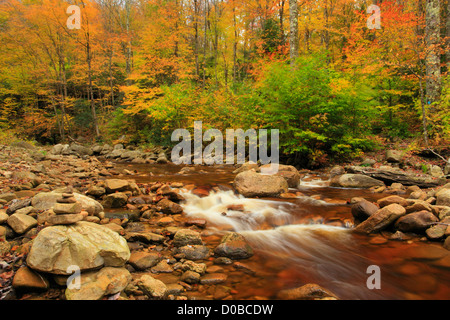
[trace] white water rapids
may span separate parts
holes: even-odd
[[[312,279],[322,284],[326,287],[331,285],[332,289],[343,297],[362,299],[374,298],[378,294],[354,285],[355,281],[364,287],[367,277],[365,272],[370,263],[355,251],[356,247],[351,234],[346,228],[317,224],[294,224],[296,219],[294,211],[299,209],[299,204],[306,203],[310,206],[333,206],[321,200],[317,200],[306,196],[298,196],[298,203],[257,199],[249,199],[230,191],[211,192],[208,196],[200,197],[189,192],[182,193],[186,200],[183,206],[185,214],[193,218],[201,218],[208,221],[212,230],[223,233],[223,228],[241,233],[248,240],[252,247],[272,258],[283,260],[296,267],[300,271],[310,274]],[[269,229],[261,229],[262,224],[273,226]],[[229,210],[236,208],[237,205],[240,210]]]

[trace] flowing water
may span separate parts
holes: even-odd
[[[188,217],[207,219],[209,228],[203,233],[204,240],[210,245],[218,244],[221,237],[226,231],[237,231],[244,235],[255,251],[255,256],[244,261],[256,275],[231,274],[228,281],[237,290],[236,299],[257,299],[274,298],[280,290],[298,287],[307,283],[316,283],[333,292],[341,299],[450,299],[450,257],[440,244],[414,239],[408,242],[389,240],[381,235],[371,236],[356,235],[351,232],[353,221],[348,200],[359,195],[373,202],[387,194],[374,194],[367,190],[344,189],[328,187],[327,181],[319,176],[304,177],[298,188],[290,190],[296,197],[292,199],[248,199],[234,193],[230,184],[234,180],[233,168],[223,167],[197,167],[195,172],[179,174],[180,167],[172,165],[139,165],[117,164],[118,169],[136,170],[137,174],[131,177],[139,183],[176,181],[211,190],[208,196],[201,197],[187,190],[182,193],[186,200],[182,205]],[[369,289],[366,282],[372,273],[367,270],[372,265],[379,266],[381,273],[381,289]]]

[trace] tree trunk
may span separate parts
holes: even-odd
[[[290,31],[289,39],[290,51],[290,60],[291,66],[295,66],[295,62],[298,57],[298,47],[299,43],[298,36],[298,9],[297,0],[289,0],[289,9]]]
[[[112,59],[114,52],[112,48],[109,52],[109,67],[110,85],[111,104],[112,107],[115,107],[114,90],[113,76],[112,69]]]
[[[434,108],[433,103],[438,102],[440,94],[441,86],[440,54],[439,46],[440,40],[440,0],[427,0],[426,5],[426,50],[427,54],[426,59],[426,98],[429,108],[430,114],[434,114]]]
[[[237,24],[236,14],[235,5],[233,5],[233,19],[234,33],[233,52],[233,82],[236,82],[237,62],[237,43],[238,39]]]
[[[194,32],[195,30],[194,39],[194,45],[195,65],[195,74],[198,82],[199,70],[199,45],[198,41],[199,37],[198,27],[199,9],[198,0],[194,0]]]
[[[446,58],[447,68],[447,72],[450,72],[450,0],[447,0],[447,10],[446,29],[446,34],[447,38],[446,45],[447,45],[446,52]]]

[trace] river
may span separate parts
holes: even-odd
[[[305,175],[297,189],[289,190],[298,196],[292,199],[247,199],[234,193],[231,184],[235,176],[230,167],[196,167],[196,171],[188,174],[178,174],[181,167],[173,165],[149,165],[116,163],[116,170],[126,169],[137,173],[132,176],[118,176],[124,179],[135,179],[137,183],[162,182],[178,182],[211,190],[208,196],[200,197],[187,190],[183,194],[186,200],[182,204],[185,214],[194,218],[202,218],[208,220],[208,228],[203,232],[202,236],[207,245],[212,247],[218,244],[222,235],[228,231],[237,231],[244,235],[255,251],[255,255],[244,261],[256,275],[231,274],[228,281],[236,290],[235,299],[274,299],[280,290],[298,287],[308,283],[316,283],[336,294],[340,299],[446,299],[450,299],[450,255],[442,256],[442,245],[416,237],[408,241],[389,240],[387,233],[370,236],[352,234],[353,222],[350,206],[346,203],[353,197],[363,197],[372,202],[389,195],[373,193],[367,190],[332,188],[328,186],[326,178],[318,173]],[[380,271],[380,288],[369,288],[366,283],[373,273],[368,271],[369,266],[378,266]],[[240,210],[226,210],[230,205],[239,206]]]

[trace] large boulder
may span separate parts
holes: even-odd
[[[377,186],[384,186],[384,183],[381,181],[362,174],[345,174],[333,177],[330,182],[330,186],[334,187],[353,188],[369,188]]]
[[[379,210],[378,206],[371,202],[364,199],[360,199],[362,200],[355,203],[351,206],[351,212],[355,220],[359,222],[365,221],[367,219]]]
[[[234,186],[239,193],[246,197],[278,197],[280,194],[288,192],[289,187],[287,181],[283,177],[274,175],[264,175],[256,172],[252,170],[248,170],[237,175],[234,180]]]
[[[262,172],[266,174],[274,174],[274,175],[283,177],[287,182],[289,187],[292,188],[297,188],[300,182],[300,174],[297,169],[293,166],[289,165],[282,165],[274,166],[270,164],[265,164],[267,165],[263,165],[256,171],[261,172]],[[277,170],[276,172],[274,171]]]
[[[36,195],[32,198],[31,205],[35,208],[41,210],[48,210],[53,208],[57,202],[58,199],[62,198],[62,192],[52,191],[53,192],[40,193]],[[82,194],[74,193],[74,196],[77,201],[81,203],[83,209],[87,211],[91,215],[97,214],[104,211],[103,206],[97,201]]]
[[[424,211],[414,212],[406,215],[398,219],[395,224],[396,228],[403,232],[420,232],[425,230],[440,220],[434,215],[431,212],[423,210]]]
[[[233,259],[246,259],[253,256],[253,250],[247,242],[245,238],[240,233],[231,232],[223,237],[220,244],[215,248],[214,252],[219,256],[224,256]]]
[[[125,289],[132,279],[130,272],[124,268],[105,267],[98,271],[94,271],[83,273],[80,277],[80,282],[78,288],[74,285],[67,288],[65,292],[66,300],[99,300],[106,296],[118,293]]]
[[[81,271],[97,268],[104,266],[121,267],[127,262],[130,256],[130,251],[126,240],[115,232],[101,225],[84,221],[80,221],[75,224],[66,226],[61,225],[48,227],[40,231],[34,240],[31,249],[27,258],[27,265],[36,270],[56,274],[67,275],[71,274],[67,267],[74,266],[78,266]]]
[[[367,234],[374,233],[381,231],[385,229],[406,213],[406,209],[398,204],[391,204],[379,210],[372,215],[366,220],[354,228],[354,232]]]

